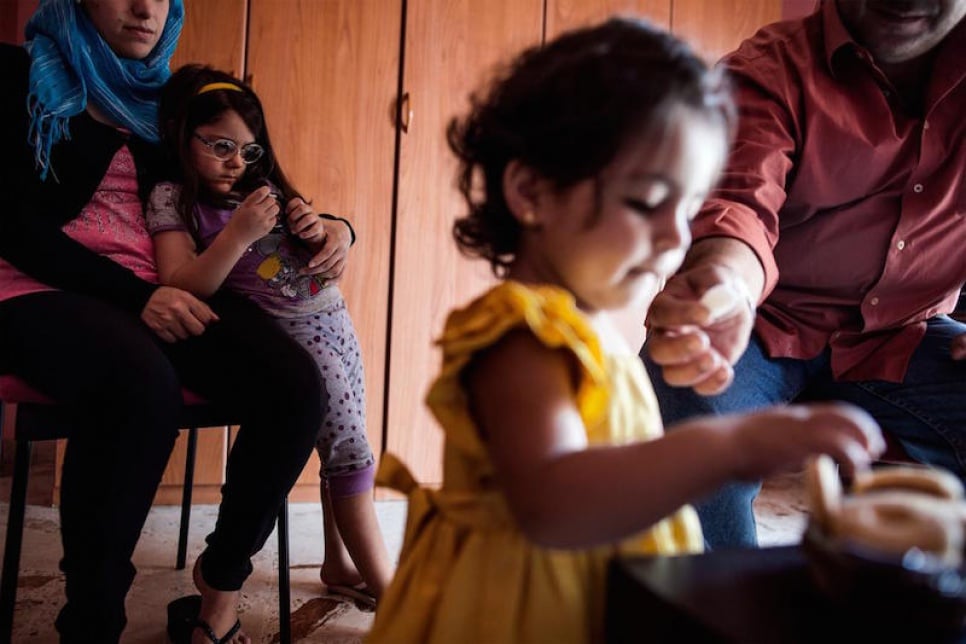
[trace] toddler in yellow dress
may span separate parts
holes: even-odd
[[[690,242],[689,222],[718,178],[728,150],[735,109],[722,79],[675,37],[639,21],[614,19],[597,26],[568,33],[543,47],[524,51],[484,95],[475,96],[470,114],[449,124],[448,140],[461,163],[459,182],[470,212],[455,223],[454,236],[463,251],[487,260],[504,281],[449,317],[439,343],[444,354],[441,373],[428,394],[428,403],[445,434],[444,482],[440,490],[420,488],[398,460],[386,454],[376,481],[409,494],[409,512],[399,567],[379,606],[367,642],[418,643],[596,642],[602,640],[606,565],[616,552],[672,555],[702,550],[701,528],[688,502],[735,478],[756,479],[800,465],[811,453],[829,453],[849,470],[865,467],[883,445],[877,425],[860,410],[842,405],[773,408],[750,415],[697,419],[664,436],[658,406],[639,359],[608,321],[608,314],[653,292],[680,267]]]

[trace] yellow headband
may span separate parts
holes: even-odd
[[[219,90],[229,90],[242,92],[243,90],[238,86],[234,84],[226,82],[215,82],[204,85],[197,91],[196,96],[210,91]]]

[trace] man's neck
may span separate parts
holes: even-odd
[[[938,47],[922,56],[912,60],[899,63],[879,63],[878,66],[894,86],[903,104],[914,114],[919,114],[923,112],[927,92]]]

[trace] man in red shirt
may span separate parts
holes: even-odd
[[[668,426],[693,415],[731,413],[794,400],[845,400],[862,406],[919,461],[940,465],[966,477],[966,324],[950,319],[966,276],[966,0],[825,0],[813,16],[766,26],[724,60],[735,83],[740,109],[739,132],[721,184],[693,222],[694,244],[681,270],[655,299],[648,313],[649,338],[642,352]],[[738,481],[698,506],[709,547],[757,544],[751,506],[761,483]],[[732,306],[714,316],[699,298],[715,284],[731,296]]]

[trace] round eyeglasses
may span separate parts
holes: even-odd
[[[264,148],[260,145],[256,143],[249,143],[239,148],[238,144],[234,140],[223,138],[210,140],[195,132],[193,136],[206,146],[212,155],[219,160],[226,161],[232,158],[236,153],[240,153],[242,161],[246,164],[252,164],[259,160],[264,154]]]

